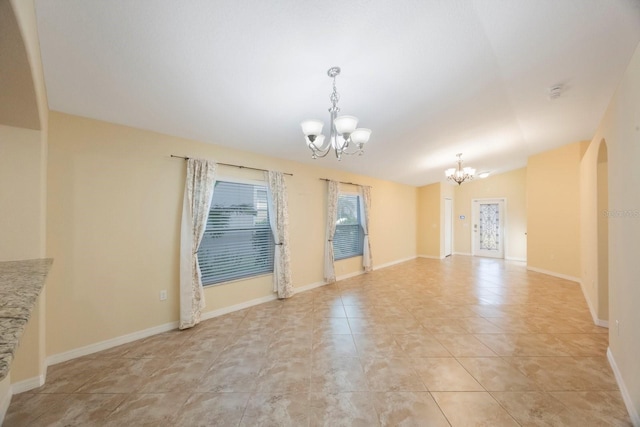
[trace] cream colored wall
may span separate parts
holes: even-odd
[[[418,255],[426,257],[441,258],[441,204],[441,183],[436,183],[418,188],[417,192],[418,196],[417,221],[418,226],[416,238]]]
[[[612,357],[621,377],[623,395],[635,423],[640,426],[640,364],[637,359],[640,352],[640,287],[638,283],[640,279],[640,263],[637,258],[640,252],[640,176],[637,166],[640,154],[640,44],[636,50],[599,127],[591,143],[594,147],[600,140],[605,140],[608,148],[609,198],[608,208],[611,215],[608,220],[609,236],[609,347]],[[591,252],[594,248],[587,245],[591,242],[582,242],[582,252]]]
[[[42,257],[45,235],[41,220],[44,215],[40,200],[43,172],[41,165],[41,159],[43,155],[43,150],[40,131],[4,126],[0,125],[0,219],[0,233],[2,240],[0,247],[0,261],[28,259]]]
[[[40,123],[40,131],[11,128],[0,126],[0,216],[0,233],[3,237],[3,242],[0,248],[0,260],[38,258],[45,256],[46,226],[46,185],[48,104],[44,80],[37,30],[37,25],[34,2],[30,0],[10,0],[17,21],[21,32],[30,66]],[[26,328],[11,369],[11,379],[13,383],[26,379],[45,376],[46,292],[43,291]]]
[[[526,170],[527,238],[527,261],[528,267],[573,279],[579,280],[581,267],[580,257],[580,162],[588,143],[583,142],[565,145],[559,148],[529,157]]]
[[[413,187],[322,168],[330,162],[320,161],[315,165],[303,164],[83,118],[50,112],[49,141],[47,251],[56,261],[49,278],[47,302],[47,351],[52,355],[134,332],[176,321],[178,317],[178,275],[179,229],[186,166],[183,160],[171,158],[171,154],[208,158],[220,162],[278,170],[295,175],[287,178],[291,230],[292,276],[295,288],[321,282],[326,212],[326,183],[318,178],[327,178],[373,186],[370,230],[374,267],[416,257],[416,191]],[[271,295],[271,275],[206,288],[207,311],[224,308]],[[218,177],[260,178],[262,173],[219,166]],[[338,262],[337,275],[357,273],[361,268],[356,259]],[[158,301],[159,290],[168,290],[168,301]]]
[[[527,228],[526,195],[527,178],[526,169],[522,168],[508,172],[491,176],[487,178],[474,180],[455,187],[454,228],[454,250],[458,253],[471,254],[472,214],[471,208],[472,199],[493,198],[506,198],[505,249],[505,259],[526,260],[527,256]],[[461,215],[465,216],[464,220],[459,219]]]
[[[594,320],[601,318],[598,312],[599,303],[598,280],[598,250],[599,246],[598,239],[598,233],[600,220],[598,216],[601,214],[598,204],[598,178],[597,174],[598,154],[601,141],[597,141],[590,144],[585,152],[580,165],[580,232],[581,240],[580,244],[581,280],[582,287]]]

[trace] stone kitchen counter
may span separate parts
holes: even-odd
[[[15,352],[44,284],[53,260],[49,259],[34,259],[30,260],[0,262],[0,382],[8,375]]]

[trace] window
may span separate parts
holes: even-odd
[[[362,227],[360,224],[360,208],[359,210],[360,196],[353,194],[340,194],[338,197],[338,202],[336,227],[336,231],[333,240],[334,254],[336,260],[362,255],[363,253],[363,247],[364,235]]]
[[[232,280],[273,272],[274,241],[269,222],[267,203],[267,189],[265,185],[261,185],[222,181],[216,181],[205,231],[198,253],[198,259],[202,275],[202,285],[213,285]]]

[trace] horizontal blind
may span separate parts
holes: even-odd
[[[268,215],[266,186],[232,182],[216,181],[204,236],[198,251],[198,259],[202,275],[203,286],[273,272],[274,242]]]
[[[336,224],[336,230],[333,241],[335,259],[342,259],[360,255],[363,253],[363,246],[364,234],[360,222],[359,196],[351,194],[340,194],[338,198],[338,212]]]

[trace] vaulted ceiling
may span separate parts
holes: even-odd
[[[527,156],[569,143],[591,138],[640,39],[640,2],[636,0],[322,0],[188,0],[36,0],[40,44],[50,109],[303,162],[307,162],[413,185],[422,185],[443,180],[443,170],[454,165],[456,153],[463,153],[464,164],[495,173],[525,166]],[[319,118],[327,123],[331,80],[325,73],[332,65],[343,68],[337,82],[342,113],[359,117],[361,126],[374,130],[363,157],[311,159],[298,124],[304,119]],[[550,99],[548,89],[557,84],[564,88],[559,98]]]

